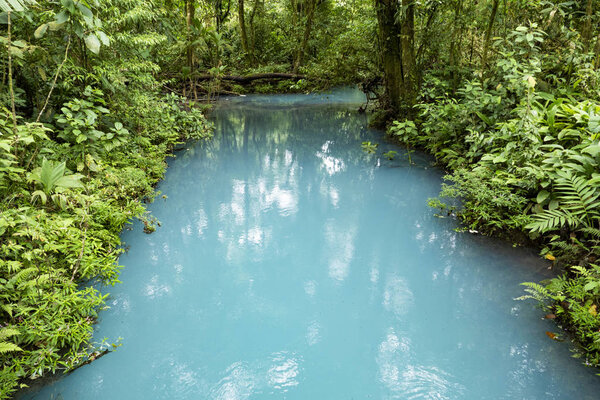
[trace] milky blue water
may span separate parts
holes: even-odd
[[[425,155],[412,154],[412,166],[402,150],[385,143],[382,133],[366,129],[366,117],[356,112],[362,97],[357,91],[341,90],[329,95],[251,96],[222,101],[211,117],[217,125],[214,140],[190,145],[172,161],[160,189],[167,199],[158,198],[149,208],[163,225],[154,234],[144,235],[139,224],[122,235],[130,250],[122,256],[122,283],[110,289],[109,310],[102,312],[95,338],[123,339],[119,349],[32,394],[23,395],[22,399],[212,399],[216,400],[275,399],[324,400],[409,399],[598,399],[600,379],[570,356],[569,345],[550,340],[544,332],[556,329],[532,303],[512,300],[523,294],[519,282],[543,279],[547,265],[532,252],[468,233],[456,233],[454,220],[436,218],[425,202],[439,192],[442,174]],[[380,143],[377,155],[361,151],[361,141]],[[381,152],[392,149],[400,152],[393,162],[381,157]]]

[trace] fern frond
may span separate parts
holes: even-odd
[[[22,351],[22,349],[16,345],[12,343],[6,342],[0,342],[0,354],[17,351]]]
[[[580,220],[568,210],[562,209],[555,210],[546,210],[539,214],[533,215],[533,221],[524,227],[532,232],[537,232],[544,233],[550,231],[559,229],[566,225],[573,227],[580,225]]]
[[[33,267],[29,267],[18,272],[9,280],[7,285],[14,285],[19,286],[22,282],[30,277],[33,273],[37,272],[37,268]]]
[[[557,179],[555,188],[557,189],[559,196],[559,200],[562,208],[568,210],[576,216],[584,218],[588,220],[595,217],[600,216],[600,194],[597,189],[596,185],[591,184],[582,176],[575,176],[570,171],[563,174],[563,176]]]
[[[579,244],[579,246],[572,243],[569,243],[565,241],[558,241],[551,244],[551,246],[555,249],[559,249],[563,251],[564,253],[576,251],[581,248]]]
[[[542,302],[548,299],[550,295],[549,291],[543,286],[537,283],[533,282],[525,282],[520,285],[527,287],[523,290],[529,294],[527,294],[514,299],[519,301],[531,299]]]
[[[590,236],[596,239],[600,239],[600,229],[592,227],[585,227],[579,230],[581,231],[581,232]]]
[[[17,329],[11,328],[2,328],[4,329],[0,329],[0,340],[4,340],[8,338],[9,337],[18,335],[20,333]]]

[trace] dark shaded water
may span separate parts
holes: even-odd
[[[438,194],[442,173],[430,166],[430,159],[414,153],[412,167],[400,150],[393,162],[363,153],[359,144],[365,140],[381,143],[379,151],[392,148],[382,140],[382,133],[366,129],[366,117],[355,112],[363,98],[356,92],[347,90],[326,96],[255,96],[224,100],[212,116],[217,126],[214,140],[192,146],[173,160],[160,189],[169,199],[158,199],[150,208],[163,225],[152,236],[143,234],[140,225],[122,235],[131,250],[121,257],[123,283],[111,289],[110,310],[103,312],[95,337],[123,338],[123,347],[24,399],[328,399],[598,399],[599,379],[570,356],[567,344],[550,341],[543,332],[554,328],[531,303],[512,300],[523,294],[519,282],[542,279],[545,266],[533,253],[492,240],[454,231],[455,222],[434,217],[425,200]]]

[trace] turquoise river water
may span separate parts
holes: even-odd
[[[437,218],[425,202],[438,194],[443,175],[424,154],[413,153],[411,165],[401,148],[395,160],[389,161],[379,154],[395,147],[386,143],[381,132],[366,129],[366,117],[356,111],[363,98],[360,92],[347,89],[323,95],[252,96],[222,100],[212,115],[216,128],[214,140],[191,145],[176,153],[159,188],[168,198],[159,197],[149,208],[162,224],[153,235],[144,234],[139,223],[122,235],[130,250],[122,256],[122,283],[110,289],[109,309],[102,312],[95,333],[96,340],[122,338],[122,347],[67,376],[22,395],[20,399],[196,399],[201,400],[292,399],[305,400],[428,399],[599,399],[600,377],[571,357],[569,345],[550,340],[544,332],[556,329],[533,303],[513,300],[524,293],[519,282],[543,280],[548,265],[532,252],[468,233],[457,233],[455,220]],[[370,155],[361,150],[361,141],[380,143],[378,154]]]

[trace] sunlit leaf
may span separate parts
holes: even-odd
[[[39,26],[34,33],[34,37],[37,39],[39,39],[43,37],[47,31],[48,29],[48,25],[47,23]]]
[[[99,54],[101,44],[97,36],[93,33],[90,34],[85,37],[85,43],[87,48],[93,53],[95,54]]]

